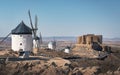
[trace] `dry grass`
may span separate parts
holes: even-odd
[[[120,48],[112,47],[112,51],[113,53],[108,57],[104,60],[90,59],[85,58],[73,59],[75,60],[68,59],[66,60],[61,58],[57,59],[53,58],[51,63],[49,63],[43,60],[26,61],[14,62],[4,62],[0,63],[0,74],[3,75],[51,75],[49,74],[54,75],[83,75],[81,74],[86,75],[91,75],[89,74],[94,75],[92,74],[97,75],[101,75],[105,74],[110,75],[114,74],[117,75],[116,72],[119,73],[120,73]],[[56,54],[55,56],[62,56],[65,54],[63,53],[58,53],[58,55],[57,54],[55,51],[51,52],[48,52],[48,54],[52,54],[50,53]],[[72,63],[66,63],[63,61],[69,61]],[[59,66],[59,63],[63,65],[61,66]]]

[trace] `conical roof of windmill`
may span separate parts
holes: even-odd
[[[16,27],[16,28],[12,30],[12,34],[32,34],[32,29],[30,28],[26,25],[25,25],[23,21]]]

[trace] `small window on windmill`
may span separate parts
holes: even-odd
[[[19,44],[22,45],[22,43]]]

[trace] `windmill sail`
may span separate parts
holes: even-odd
[[[34,37],[36,37],[35,32],[33,26],[32,20],[31,17],[30,10],[28,11],[30,22],[33,33]]]
[[[37,24],[37,16],[35,16],[35,28],[34,29],[35,35],[37,38],[37,29],[38,31]]]
[[[9,36],[11,33],[9,33],[5,38],[4,37],[2,41],[0,41],[0,44],[4,42]]]
[[[42,38],[41,31],[40,33],[40,44],[42,44],[43,43]]]
[[[37,54],[36,53],[38,52],[40,45],[39,37],[37,35],[37,30],[38,30],[37,26],[37,22],[38,20],[36,15],[35,18],[34,28],[33,25],[31,17],[30,10],[28,12],[31,26],[33,33],[33,53]]]
[[[37,14],[35,17],[35,30],[38,30],[37,25],[38,21]]]

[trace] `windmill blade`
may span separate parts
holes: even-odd
[[[55,36],[54,38],[53,36],[53,41],[56,42]]]
[[[56,40],[54,36],[53,38],[54,42],[53,40],[54,44],[56,50]]]
[[[11,33],[9,33],[5,38],[4,37],[2,41],[0,41],[0,44],[4,42],[9,36]]]
[[[37,24],[38,22],[37,14],[35,17],[35,29],[38,30]]]
[[[35,29],[34,27],[35,37],[37,34],[37,29],[38,31],[37,24],[38,20],[37,19],[37,14],[35,17]]]
[[[70,49],[72,49],[72,41],[70,44]]]
[[[42,44],[43,43],[42,38],[41,31],[40,33],[40,44]]]
[[[30,10],[28,11],[30,22],[31,26],[34,36],[35,37],[36,37],[35,32],[33,26],[31,17]]]

